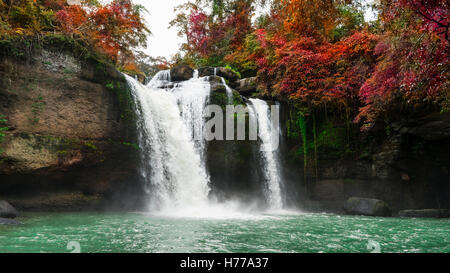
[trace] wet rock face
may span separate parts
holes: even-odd
[[[215,68],[213,67],[202,67],[198,69],[199,73],[199,77],[211,76],[215,76],[214,75]]]
[[[230,69],[228,69],[224,67],[221,67],[217,69],[217,76],[223,77],[224,78],[234,83],[235,82],[239,79],[239,75],[238,75]]]
[[[191,79],[193,76],[194,70],[190,67],[187,65],[180,65],[176,66],[170,70],[171,78],[172,81],[175,82],[185,81]]]
[[[20,213],[11,205],[8,202],[4,201],[0,201],[0,218],[15,218],[20,216]]]
[[[245,96],[249,96],[253,93],[257,92],[257,78],[255,77],[250,77],[252,78],[247,78],[239,80],[237,82],[236,90],[241,94]]]
[[[300,207],[307,207],[309,201],[320,203],[325,210],[334,211],[337,206],[342,207],[347,199],[355,196],[382,200],[388,203],[392,212],[409,209],[434,208],[450,208],[450,185],[449,181],[450,169],[450,157],[448,153],[450,149],[450,138],[445,136],[447,114],[425,112],[408,114],[406,119],[401,120],[402,115],[395,116],[396,122],[378,124],[377,129],[366,134],[361,134],[358,129],[349,136],[340,132],[353,132],[343,129],[346,124],[338,119],[333,120],[330,127],[326,127],[324,120],[316,117],[317,123],[317,136],[339,136],[333,139],[347,139],[346,143],[359,146],[350,153],[345,152],[345,145],[335,146],[325,146],[331,142],[328,137],[318,148],[318,156],[317,173],[314,169],[314,151],[308,150],[307,168],[304,172],[304,163],[301,134],[288,137],[293,127],[291,122],[296,120],[292,116],[298,109],[286,103],[282,103],[281,112],[281,122],[283,134],[282,141],[286,146],[287,150],[281,153],[284,171],[289,174],[289,185],[308,195],[301,198],[296,198]],[[307,133],[309,137],[308,143],[313,144],[312,125],[310,121]]]
[[[90,60],[78,60],[72,56],[70,52],[56,52],[44,51],[34,57],[35,61],[28,64],[11,59],[0,59],[0,72],[2,76],[0,83],[0,113],[4,115],[9,128],[2,146],[4,151],[0,156],[0,191],[4,199],[13,200],[16,207],[36,210],[49,208],[57,210],[59,205],[76,209],[88,206],[97,205],[110,196],[115,196],[117,192],[127,192],[132,188],[140,187],[138,179],[133,179],[139,157],[137,150],[126,144],[136,143],[135,124],[133,117],[132,101],[124,76],[112,66]],[[46,202],[63,191],[66,197],[52,204]],[[96,202],[91,202],[90,196],[95,196]],[[71,198],[79,195],[83,197]]]
[[[213,76],[215,75],[224,78],[230,82],[230,85],[234,85],[237,80],[239,79],[239,75],[234,72],[230,69],[223,67],[216,67],[218,68],[210,67],[202,67],[198,69],[200,78],[201,77],[209,76]]]
[[[314,184],[313,192],[313,196],[317,199],[329,201],[338,201],[343,199],[344,197],[344,181],[342,180],[321,180]]]
[[[383,201],[377,199],[363,198],[352,197],[347,200],[345,204],[344,209],[348,214],[356,215],[375,216],[380,216],[385,217],[391,215],[390,210],[388,204]]]

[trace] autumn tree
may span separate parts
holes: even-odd
[[[448,5],[442,1],[407,1],[400,0],[391,2],[383,1],[381,7],[381,19],[383,23],[383,38],[376,46],[375,53],[378,58],[378,62],[374,71],[369,79],[365,82],[360,91],[360,97],[364,105],[356,120],[364,124],[363,128],[368,129],[378,119],[390,119],[390,114],[402,110],[413,111],[426,107],[437,110],[446,111],[450,109],[449,80],[450,73],[449,69],[450,65],[448,52],[450,44],[445,33],[449,31],[445,26],[448,21]]]
[[[63,0],[0,0],[0,34],[5,37],[11,37],[18,35],[40,36],[50,33],[61,33],[70,38],[80,40],[93,47],[100,53],[107,56],[107,58],[123,67],[134,68],[133,64],[135,60],[134,49],[146,46],[147,36],[150,33],[143,20],[142,14],[145,10],[143,6],[135,5],[129,0],[114,0],[106,4],[102,4],[96,0],[67,1]]]

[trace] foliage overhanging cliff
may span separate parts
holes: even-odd
[[[364,21],[363,1],[336,0],[330,1],[302,0],[280,0],[268,1],[246,0],[196,0],[179,7],[177,17],[171,22],[187,40],[182,49],[184,56],[179,55],[177,61],[199,66],[222,66],[229,65],[246,76],[258,76],[260,89],[270,95],[302,105],[307,112],[322,111],[331,111],[355,122],[364,130],[371,128],[377,120],[389,119],[400,111],[413,112],[425,108],[443,112],[449,110],[450,103],[449,68],[449,2],[442,0],[425,1],[413,0],[377,1],[373,8],[378,15],[378,20],[368,23]],[[252,21],[256,8],[270,8],[270,12]]]
[[[93,0],[70,1],[60,0],[0,0],[0,39],[2,44],[20,41],[24,42],[25,46],[33,47],[32,41],[41,40],[49,36],[59,36],[78,45],[79,54],[95,54],[103,60],[116,65],[122,70],[135,74],[139,72],[137,65],[137,48],[146,46],[147,36],[150,32],[144,22],[142,15],[147,10],[142,6],[133,4],[130,0],[114,0],[102,5],[99,1]],[[18,57],[28,53],[23,50],[28,48],[12,48],[12,53]]]

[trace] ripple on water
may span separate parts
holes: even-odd
[[[379,243],[381,252],[450,252],[450,221],[446,219],[413,219],[381,218],[350,216],[339,216],[331,214],[304,214],[300,213],[268,214],[244,213],[240,215],[228,214],[223,217],[208,218],[204,216],[197,218],[181,217],[135,213],[43,213],[26,215],[21,220],[24,224],[20,226],[0,226],[0,252],[68,252],[67,243],[71,241],[79,241],[82,252],[368,252],[368,244],[369,240]]]

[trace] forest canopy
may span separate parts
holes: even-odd
[[[246,77],[257,76],[261,89],[269,95],[282,97],[305,105],[311,109],[334,109],[353,117],[360,124],[362,129],[369,128],[377,118],[382,118],[402,108],[431,107],[445,112],[450,109],[449,64],[449,3],[445,0],[376,0],[373,7],[379,17],[373,22],[364,22],[364,1],[338,0],[278,0],[268,1],[246,0],[196,0],[178,7],[176,16],[171,23],[186,40],[176,61],[198,66],[230,66]],[[254,19],[256,9],[262,7],[270,11]]]
[[[449,63],[449,3],[445,0],[374,0],[373,8],[378,16],[375,21],[365,22],[365,0],[191,0],[175,9],[176,15],[170,24],[186,41],[171,63],[164,60],[158,61],[160,69],[179,63],[187,63],[193,67],[210,66],[227,66],[239,72],[244,77],[257,76],[259,88],[265,95],[283,98],[311,109],[333,110],[343,114],[361,125],[362,129],[369,128],[377,119],[384,118],[403,109],[430,108],[442,111],[450,110]],[[143,19],[144,7],[129,0],[113,0],[103,4],[97,0],[0,0],[0,40],[57,34],[82,41],[124,70],[133,71],[155,69],[144,62],[156,61],[138,50],[146,46],[149,30]],[[257,9],[267,11],[257,15]]]
[[[143,6],[133,4],[131,0],[113,0],[103,4],[96,0],[0,0],[0,35],[2,40],[24,37],[41,36],[58,33],[70,38],[82,41],[114,63],[127,70],[137,70],[136,63],[136,49],[146,46],[147,37],[150,32],[143,19],[142,13],[147,11]]]

